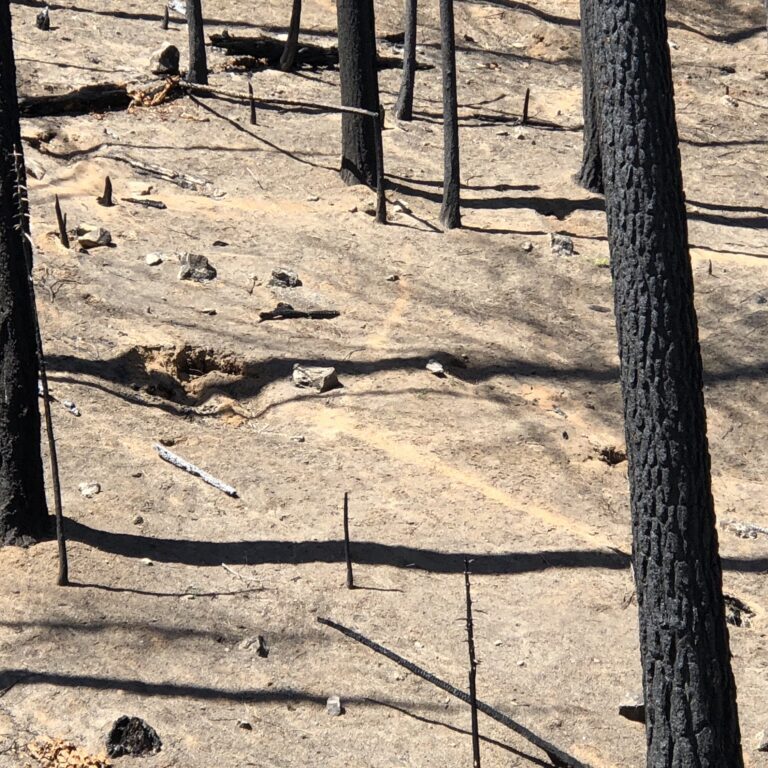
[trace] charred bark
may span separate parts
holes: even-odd
[[[403,66],[401,85],[397,101],[394,110],[395,117],[400,120],[407,121],[412,120],[412,115],[416,67],[417,6],[417,0],[405,0]]]
[[[600,71],[597,59],[600,43],[599,36],[596,29],[596,4],[599,0],[581,0],[581,38],[582,58],[583,110],[583,155],[581,168],[576,181],[586,189],[595,193],[603,193],[602,166],[600,151],[600,129],[599,125],[600,111],[599,99],[600,89],[597,79]]]
[[[455,41],[453,0],[440,0],[440,13],[441,35],[443,103],[444,143],[444,176],[443,197],[440,220],[446,229],[461,227],[460,200],[460,163]]]
[[[289,31],[284,50],[281,56],[279,64],[282,71],[289,71],[294,69],[297,57],[300,28],[302,5],[302,0],[293,0]]]
[[[379,99],[374,9],[372,0],[337,0],[339,61],[342,105],[379,112]],[[366,116],[344,113],[342,117],[342,146],[341,177],[346,184],[364,183],[371,187],[377,186],[376,156],[376,121]]]
[[[201,0],[186,0],[186,11],[189,40],[189,65],[187,77],[188,82],[204,85],[208,83],[208,74],[207,59],[205,47],[204,26],[202,12]]]
[[[604,0],[597,18],[602,49],[601,148],[618,334],[633,530],[633,555],[639,612],[640,645],[646,708],[648,768],[743,768],[734,678],[731,669],[711,483],[700,353],[674,102],[664,0]]]
[[[40,444],[40,417],[38,407],[38,377],[39,365],[36,341],[36,327],[24,237],[23,207],[20,198],[25,181],[21,154],[21,143],[9,3],[1,3],[0,8],[0,307],[0,378],[4,395],[0,400],[0,544],[25,544],[42,538],[49,532]]]

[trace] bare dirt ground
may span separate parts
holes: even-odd
[[[109,725],[119,714],[140,715],[156,728],[165,745],[150,766],[466,766],[471,760],[468,708],[314,621],[327,615],[369,635],[461,687],[466,680],[462,571],[464,555],[474,558],[480,696],[596,768],[639,766],[644,762],[644,729],[617,716],[618,701],[640,687],[635,607],[631,600],[626,464],[605,464],[599,450],[624,444],[603,204],[573,184],[581,153],[578,2],[478,0],[457,3],[465,230],[442,234],[435,228],[441,192],[442,146],[436,3],[421,8],[420,60],[435,67],[417,74],[417,121],[388,127],[384,140],[392,225],[381,228],[366,212],[372,192],[343,186],[338,178],[339,116],[262,108],[254,128],[243,105],[216,99],[180,99],[155,108],[80,117],[24,120],[25,150],[48,174],[30,184],[38,293],[53,394],[77,403],[79,419],[54,403],[74,587],[55,589],[55,544],[0,551],[0,765],[37,765],[24,746],[37,737],[61,737],[98,753]],[[714,488],[719,518],[768,525],[768,360],[767,179],[768,61],[761,2],[672,2],[670,28],[707,391]],[[160,30],[160,1],[63,0],[52,6],[52,32],[35,29],[36,6],[13,4],[20,91],[28,96],[146,74],[149,53],[166,39],[186,51],[186,27]],[[725,589],[755,611],[749,626],[731,630],[747,763],[768,766],[753,740],[768,723],[766,542],[721,531]],[[205,0],[208,32],[284,33],[288,4]],[[265,69],[252,74],[255,96],[338,103],[338,73],[326,70],[291,75]],[[117,247],[67,253],[53,238],[55,193],[74,226],[87,221],[110,229]],[[543,754],[483,717],[485,766],[528,766]],[[155,163],[205,178],[224,195],[214,197],[143,177],[110,154]],[[294,361],[335,365],[344,388],[320,395],[295,388],[289,379]],[[240,491],[234,500],[161,461],[151,447],[158,439]],[[306,39],[325,46],[335,42],[335,6],[328,0],[305,1]],[[135,196],[135,182],[150,183],[167,210],[96,205],[107,173],[119,198]],[[337,320],[257,322],[278,300],[341,311]],[[178,281],[174,252],[204,253],[219,272],[207,285]],[[345,590],[340,505],[349,490],[358,590]],[[213,85],[243,92],[247,75],[212,51]],[[377,4],[379,36],[401,32],[399,2]],[[304,286],[276,291],[266,283],[278,265],[297,269]],[[438,353],[464,361],[441,380],[424,369]],[[386,68],[379,77],[386,107],[395,102],[400,72]],[[570,233],[577,247],[571,257],[551,254],[549,235]],[[532,90],[531,115],[545,125],[516,128],[526,86]],[[240,643],[261,633],[271,648],[266,660]],[[324,712],[327,696],[340,695],[347,711],[338,719]],[[101,494],[84,499],[78,484],[100,482]],[[161,266],[147,266],[148,252],[166,254]],[[381,54],[400,55],[382,38]]]

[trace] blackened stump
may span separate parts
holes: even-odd
[[[441,35],[443,103],[444,143],[444,174],[443,197],[440,220],[447,230],[461,227],[460,200],[460,171],[459,138],[454,20],[453,0],[440,0],[440,13]]]
[[[24,181],[19,175],[19,163],[15,158],[21,147],[10,12],[8,3],[0,3],[0,304],[4,310],[0,314],[0,379],[3,383],[3,396],[0,400],[0,544],[25,544],[42,538],[49,532],[40,444],[40,417],[38,407],[38,362],[35,319],[29,284],[29,274],[24,239],[23,213],[20,202],[19,187]]]
[[[189,41],[189,64],[187,80],[192,83],[204,85],[208,84],[208,73],[201,0],[187,0],[186,7]]]
[[[114,723],[106,741],[108,755],[113,758],[124,756],[138,756],[155,754],[161,750],[162,743],[155,729],[138,717],[121,716]]]
[[[600,151],[600,97],[601,87],[598,80],[601,70],[598,59],[601,43],[595,15],[597,11],[596,4],[599,0],[581,0],[581,36],[583,101],[582,105],[584,126],[583,131],[583,152],[582,163],[576,182],[589,191],[596,193],[603,193],[602,166]]]
[[[633,557],[639,613],[640,645],[647,719],[647,768],[743,768],[734,678],[731,669],[711,484],[700,354],[674,102],[664,0],[604,0],[596,17],[602,48],[601,149],[618,334],[633,532]]]
[[[302,7],[302,0],[293,0],[289,31],[284,50],[281,56],[279,64],[282,71],[289,71],[294,69],[298,50],[298,42],[299,38]]]
[[[379,99],[374,9],[372,0],[337,0],[339,62],[342,105],[379,113]],[[341,177],[347,185],[362,183],[375,188],[377,184],[376,159],[376,125],[374,120],[363,115],[342,113],[342,144]]]
[[[403,66],[401,85],[397,101],[394,108],[394,113],[397,119],[405,121],[412,120],[416,65],[417,10],[417,0],[405,0]]]

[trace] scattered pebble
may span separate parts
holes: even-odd
[[[755,750],[762,752],[768,752],[768,731],[765,730],[758,733],[756,739]]]
[[[551,233],[550,236],[551,249],[553,254],[561,256],[571,256],[574,252],[574,244],[572,239],[570,236],[556,233]]]
[[[247,721],[242,720],[238,720],[237,725],[237,727],[243,730],[251,731],[253,730],[253,726]]]
[[[389,274],[385,279],[390,282],[398,282],[400,279],[399,275],[395,274]]]
[[[264,637],[260,635],[256,636],[250,636],[243,639],[237,646],[239,650],[255,650],[258,656],[262,658],[267,658],[269,654],[269,647]]]
[[[521,247],[524,252],[531,252],[533,249],[533,243],[530,241],[524,241]]]
[[[217,315],[217,310],[214,308],[204,308],[200,310],[201,313],[206,315],[213,316]]]
[[[308,195],[307,194],[306,200],[309,202],[317,202],[320,200],[319,196],[312,194]]]
[[[101,487],[99,483],[95,482],[83,482],[79,484],[79,490],[82,495],[87,498],[91,498],[96,495],[100,493]]]
[[[159,265],[163,263],[163,259],[160,253],[154,252],[146,255],[145,260],[146,264],[150,266],[155,266]]]
[[[301,435],[295,435],[297,436],[292,436],[290,439],[294,442],[300,443],[304,443],[306,439],[305,440],[305,436]]]
[[[140,562],[144,565],[147,566],[152,566],[154,565],[153,561],[149,558],[142,558]]]
[[[326,706],[326,711],[328,715],[336,717],[342,714],[343,710],[339,696],[332,696],[327,699]]]
[[[134,525],[142,525],[144,522],[144,518],[140,515],[135,515],[132,521]]]

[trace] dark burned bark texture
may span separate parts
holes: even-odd
[[[582,81],[583,87],[583,156],[581,168],[576,181],[586,189],[595,193],[603,193],[602,166],[600,151],[600,89],[599,80],[600,68],[598,60],[601,43],[596,17],[598,0],[580,0],[581,14]]]
[[[204,85],[208,84],[208,72],[204,33],[204,27],[201,0],[187,0],[186,8],[189,42],[189,65],[187,78],[188,82]]]
[[[379,112],[379,99],[374,9],[372,0],[337,0],[339,61],[342,105]],[[342,146],[341,177],[346,184],[364,183],[374,188],[377,183],[376,160],[376,121],[363,115],[343,113],[342,118]]]
[[[441,48],[442,56],[443,110],[444,136],[444,176],[443,197],[440,220],[447,229],[461,227],[460,200],[460,165],[456,65],[454,19],[453,0],[440,0]]]
[[[302,0],[293,0],[289,31],[284,50],[281,56],[279,64],[282,71],[289,71],[295,68],[298,49],[298,44],[300,29],[302,6]]]
[[[601,0],[600,22],[605,87],[602,94],[601,143],[621,367],[632,513],[633,551],[639,611],[641,656],[646,704],[648,768],[743,768],[735,686],[730,664],[729,640],[724,614],[722,579],[712,497],[700,354],[674,104],[664,0]]]
[[[48,524],[40,446],[40,419],[38,407],[38,360],[36,348],[36,329],[21,222],[17,182],[23,183],[23,158],[13,156],[21,151],[21,144],[9,4],[0,2],[0,386],[4,395],[0,400],[0,544],[16,543],[24,544],[44,537],[48,532]]]
[[[416,65],[417,8],[417,0],[405,0],[403,66],[401,85],[397,101],[395,105],[394,113],[397,119],[405,121],[412,120]]]

